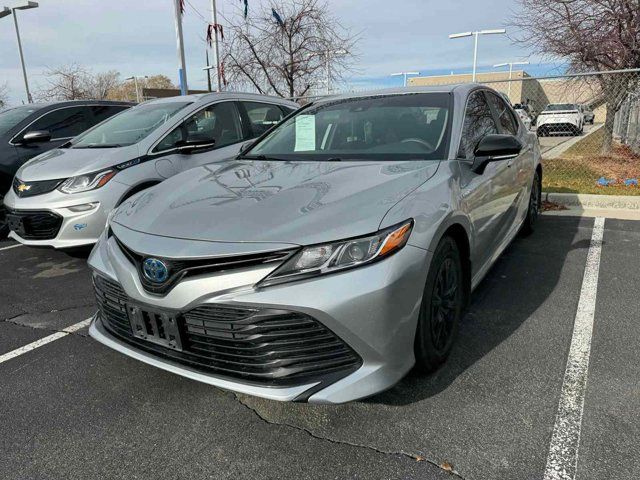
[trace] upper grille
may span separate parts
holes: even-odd
[[[30,182],[24,182],[15,177],[13,181],[13,189],[16,195],[21,198],[39,195],[50,192],[56,189],[63,181],[62,179]]]
[[[347,344],[314,318],[302,313],[272,309],[238,307],[226,305],[203,305],[185,312],[167,312],[176,318],[181,338],[181,350],[172,349],[142,340],[133,335],[126,311],[132,302],[118,284],[99,276],[94,276],[94,283],[103,325],[119,338],[142,349],[196,369],[246,382],[272,386],[285,386],[325,379],[342,377],[361,366],[361,359]],[[143,311],[147,308],[143,305],[136,305]]]
[[[6,211],[6,218],[10,229],[17,233],[20,237],[26,240],[45,240],[54,239],[57,235],[64,219],[59,215],[55,213],[47,211],[19,211],[8,209]]]
[[[159,259],[167,266],[169,273],[167,280],[162,283],[154,283],[145,277],[142,270],[142,265],[145,258],[151,257],[142,255],[130,249],[115,237],[119,247],[136,268],[143,287],[147,292],[160,295],[166,294],[181,280],[187,276],[200,274],[217,272],[225,270],[255,266],[269,263],[282,261],[292,254],[292,250],[253,254],[201,259],[185,260],[170,259],[162,257],[153,257]]]

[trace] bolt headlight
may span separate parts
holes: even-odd
[[[109,169],[98,172],[69,178],[62,183],[58,188],[61,192],[69,194],[84,192],[100,188],[107,183],[116,175],[117,171],[112,169]]]
[[[302,248],[282,265],[262,281],[260,285],[268,285],[301,279],[334,272],[370,263],[387,257],[403,248],[407,242],[413,226],[413,219],[367,236],[312,246]]]

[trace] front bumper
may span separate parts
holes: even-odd
[[[581,128],[581,123],[579,119],[574,117],[557,117],[545,118],[539,116],[536,125],[538,130],[543,130],[549,133],[573,133]]]
[[[341,403],[369,396],[391,387],[405,375],[415,362],[413,345],[423,287],[431,253],[409,245],[388,259],[368,266],[309,280],[257,289],[256,283],[275,269],[278,265],[250,268],[240,272],[229,271],[195,276],[178,283],[167,295],[160,297],[147,293],[140,282],[137,271],[120,249],[115,239],[103,237],[92,253],[88,263],[96,274],[118,283],[130,299],[139,305],[183,311],[206,305],[287,310],[310,316],[329,330],[354,351],[362,361],[360,367],[341,376],[333,376],[286,386],[259,385],[192,368],[170,356],[146,351],[120,339],[105,328],[97,317],[89,332],[93,338],[109,347],[138,360],[177,374],[226,389],[257,396],[281,401],[304,400],[314,403]]]
[[[128,186],[112,181],[109,185],[99,190],[70,195],[55,191],[31,197],[19,198],[11,189],[4,198],[4,205],[8,210],[16,212],[21,216],[28,218],[31,213],[42,212],[47,212],[61,219],[59,226],[52,235],[30,235],[25,238],[15,231],[9,232],[9,237],[25,245],[59,248],[71,248],[95,244],[106,224],[108,214],[128,188]],[[73,211],[77,206],[93,204],[89,210],[83,211]]]

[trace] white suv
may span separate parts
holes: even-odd
[[[545,136],[553,134],[571,136],[579,135],[583,132],[584,126],[584,116],[578,104],[550,104],[541,112],[536,121],[538,137]]]

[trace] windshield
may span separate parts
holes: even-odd
[[[31,105],[8,109],[0,113],[0,135],[3,135],[33,113],[40,109],[42,107],[35,107]]]
[[[120,147],[134,144],[140,141],[166,122],[179,111],[191,103],[189,102],[162,102],[138,105],[114,116],[78,137],[71,142],[71,148],[97,148]]]
[[[260,142],[246,153],[245,158],[267,157],[271,159],[294,160],[393,160],[436,159],[445,158],[449,139],[451,98],[448,93],[423,93],[381,96],[340,100],[306,108],[277,127]]]
[[[573,104],[551,104],[546,107],[545,111],[559,111],[572,110],[576,110],[578,109],[577,105]]]

